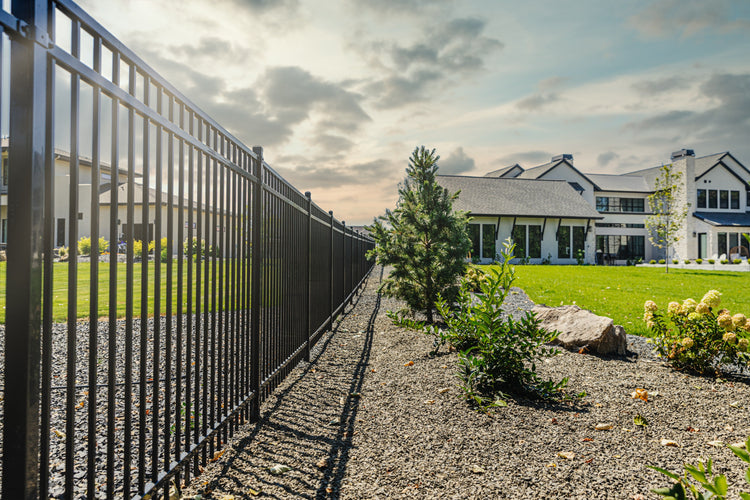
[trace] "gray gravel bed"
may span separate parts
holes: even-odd
[[[710,441],[738,442],[750,435],[750,385],[746,379],[713,380],[673,371],[651,353],[650,346],[638,337],[629,337],[627,357],[604,357],[566,352],[538,364],[541,375],[556,379],[568,376],[570,392],[586,391],[586,397],[577,404],[554,404],[525,399],[509,400],[508,406],[486,414],[473,411],[461,397],[456,374],[457,357],[454,352],[431,356],[432,338],[394,326],[384,313],[400,304],[375,293],[383,274],[376,267],[365,288],[329,336],[323,337],[311,363],[298,366],[262,406],[262,419],[241,429],[229,449],[182,493],[187,496],[203,491],[203,499],[234,495],[235,499],[256,498],[252,491],[261,491],[266,498],[614,498],[618,499],[657,498],[648,490],[667,485],[669,479],[645,467],[650,464],[680,472],[683,463],[711,455],[717,472],[727,474],[730,485],[744,485],[742,462],[725,447],[711,447]],[[508,309],[529,306],[520,292],[508,297]],[[630,396],[637,387],[650,392],[648,403]],[[278,477],[267,470],[277,463],[292,468]],[[642,415],[649,423],[644,429],[633,424],[635,415]],[[597,424],[611,424],[611,430],[595,431]],[[662,438],[677,442],[677,447],[661,445]]]

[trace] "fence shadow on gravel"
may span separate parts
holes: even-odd
[[[354,332],[342,328],[342,323],[351,316],[361,297],[357,296],[350,309],[343,311],[339,322],[312,353],[310,363],[288,378],[269,399],[262,409],[261,419],[234,445],[236,452],[229,458],[206,487],[232,493],[239,499],[248,489],[261,490],[268,498],[278,498],[275,491],[282,495],[304,498],[338,498],[341,484],[346,472],[360,403],[359,397],[369,361],[374,332],[374,323],[380,310],[381,298],[379,292],[364,331]],[[293,470],[281,481],[266,470],[277,463],[291,466]],[[351,347],[353,337],[363,334],[365,338],[347,352],[349,357],[341,363],[336,362],[341,344]],[[382,267],[379,276],[367,277],[378,281],[373,286],[378,286],[383,274]]]

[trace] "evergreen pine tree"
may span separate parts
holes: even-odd
[[[439,294],[450,304],[458,294],[459,279],[466,269],[466,256],[471,246],[466,230],[468,216],[462,212],[454,212],[452,206],[459,193],[451,194],[436,182],[439,156],[422,146],[413,151],[406,170],[407,178],[399,187],[399,198],[396,208],[377,218],[369,228],[377,244],[369,255],[377,257],[377,264],[392,266],[392,270],[381,286],[381,292],[388,296],[403,300],[411,312],[424,312],[429,323],[433,322],[433,311]]]

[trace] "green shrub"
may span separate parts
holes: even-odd
[[[713,265],[714,263],[715,265],[715,259],[708,259],[708,263]]]
[[[197,259],[199,255],[204,259],[207,257],[217,257],[220,251],[218,246],[207,246],[205,240],[201,239],[199,243],[198,238],[194,237],[192,238],[186,238],[183,244],[184,250],[186,257],[193,256],[193,260]]]
[[[134,257],[138,258],[142,257],[143,245],[142,241],[140,240],[134,240],[132,243]]]
[[[155,246],[155,240],[151,240],[148,244],[148,248],[147,249],[149,254],[151,254],[154,252]]]
[[[688,259],[684,259],[683,263],[687,265],[691,264],[691,261]]]
[[[464,286],[466,286],[469,291],[475,292],[479,292],[481,284],[486,280],[486,274],[479,268],[475,266],[468,266],[466,272],[462,280]]]
[[[695,258],[695,263],[698,264],[702,264],[703,260],[704,259],[698,258],[696,260]]]
[[[163,262],[168,262],[171,254],[168,247],[168,241],[166,237],[161,239],[160,246],[161,247],[160,254],[160,261]]]
[[[480,284],[481,293],[472,296],[466,285],[461,288],[455,309],[441,299],[437,303],[438,311],[445,321],[446,327],[442,332],[434,325],[424,331],[436,337],[437,349],[443,342],[448,342],[459,351],[459,376],[463,393],[466,399],[480,408],[503,405],[508,393],[530,393],[545,398],[559,397],[567,382],[567,377],[558,382],[542,379],[535,371],[535,359],[555,356],[560,351],[544,345],[555,339],[560,332],[548,332],[540,327],[540,321],[531,313],[527,313],[523,319],[517,320],[503,315],[501,307],[515,280],[515,269],[509,264],[513,257],[514,246],[507,240],[501,253],[502,261],[499,270],[492,269]]]
[[[62,246],[57,249],[57,250],[60,261],[67,261],[69,258],[69,247]]]
[[[665,259],[661,259],[657,262],[660,264],[665,264],[666,262],[666,260]]]
[[[738,258],[737,259],[733,259],[733,264],[741,264],[742,260]]]
[[[91,237],[83,237],[79,239],[77,246],[79,255],[85,256],[90,255],[91,251]]]
[[[686,499],[689,491],[695,500],[712,499],[722,500],[726,499],[729,489],[726,476],[722,474],[714,477],[713,464],[710,458],[705,462],[700,461],[697,466],[689,464],[684,464],[684,477],[661,468],[653,466],[647,466],[677,481],[671,486],[650,491],[664,497],[678,499]],[[745,449],[734,446],[728,446],[734,454],[750,465],[750,437],[745,444]],[[750,500],[750,492],[738,492],[739,497],[744,500]],[[745,479],[750,485],[750,466],[745,473]],[[689,480],[690,475],[698,484],[692,484]],[[703,493],[698,490],[699,486],[703,488]]]
[[[654,344],[659,355],[666,358],[670,364],[679,369],[688,369],[702,374],[719,373],[724,365],[735,364],[745,371],[750,360],[748,349],[750,341],[750,323],[744,314],[739,313],[732,316],[727,309],[718,310],[721,294],[715,290],[710,290],[704,296],[700,303],[688,298],[681,304],[677,302],[670,302],[666,312],[659,310],[656,303],[649,300],[644,305],[644,320],[655,336],[650,341]]]
[[[722,259],[720,260],[721,264],[728,264],[729,261],[726,259]]]
[[[580,249],[578,249],[575,256],[577,264],[578,265],[584,265],[585,263],[585,254],[584,250]]]
[[[649,262],[649,264],[656,264],[657,262],[656,260],[652,259]]]
[[[672,263],[676,265],[677,264],[679,264],[679,260],[677,259],[672,259]]]

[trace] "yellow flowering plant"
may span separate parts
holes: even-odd
[[[703,374],[714,373],[719,374],[724,365],[733,364],[740,366],[744,372],[750,363],[749,345],[750,341],[750,320],[742,313],[731,314],[727,309],[719,309],[722,294],[716,290],[709,290],[699,303],[689,297],[681,303],[674,301],[668,304],[666,311],[660,309],[656,303],[649,300],[644,305],[644,320],[653,334],[652,342],[657,352],[676,368],[689,370]]]

